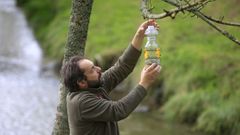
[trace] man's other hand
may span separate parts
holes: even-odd
[[[151,84],[155,81],[159,74],[161,70],[161,66],[156,64],[157,63],[154,63],[150,65],[145,65],[145,66],[142,71],[141,74],[141,78],[139,84],[143,86],[146,89],[148,89]]]

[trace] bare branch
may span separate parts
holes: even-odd
[[[225,25],[234,26],[240,27],[240,23],[230,22],[225,22],[223,21],[223,17],[219,19],[214,18],[206,15],[202,13],[204,17],[208,19],[209,20],[213,21],[213,22]]]
[[[237,39],[232,35],[226,31],[220,28],[207,19],[203,13],[199,12],[195,12],[194,14],[196,15],[211,26],[223,35],[228,38],[232,41],[239,45],[240,45],[240,41]]]
[[[144,18],[153,19],[161,19],[167,17],[171,17],[173,20],[175,16],[180,12],[184,13],[185,10],[188,10],[186,11],[191,10],[198,9],[200,4],[200,3],[197,2],[192,4],[181,6],[177,7],[179,8],[172,9],[168,11],[169,10],[164,10],[164,13],[159,14],[155,14],[151,13],[150,12],[151,9],[149,9],[147,8],[147,4],[148,0],[142,0],[141,8],[142,14]]]
[[[174,18],[180,11],[182,12],[187,11],[194,14],[194,16],[196,16],[204,21],[215,29],[223,35],[232,41],[239,45],[240,45],[240,41],[237,39],[232,35],[226,31],[215,25],[213,22],[220,24],[232,26],[238,26],[239,28],[240,24],[238,23],[225,22],[224,23],[223,18],[219,20],[214,18],[212,18],[206,15],[199,11],[204,7],[204,6],[210,2],[215,1],[213,0],[200,0],[196,2],[192,3],[190,3],[190,0],[184,0],[181,2],[177,0],[161,0],[167,3],[176,7],[178,7],[177,8],[170,10],[164,13],[158,14],[153,14],[150,12],[149,11],[145,5],[147,5],[148,1],[149,0],[142,0],[142,3],[141,8],[144,18],[148,18],[161,19],[166,17],[170,17],[173,18],[172,16],[174,13]],[[182,6],[183,5],[185,6]]]

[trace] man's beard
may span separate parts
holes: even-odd
[[[87,80],[88,86],[90,88],[99,88],[100,86],[100,80],[93,80],[95,81],[91,80],[92,81]]]
[[[100,81],[101,75],[101,73],[99,73],[99,75],[98,80],[87,80],[88,86],[90,88],[99,88],[101,85]]]

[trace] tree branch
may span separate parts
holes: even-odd
[[[195,3],[191,5],[184,5],[184,6],[169,10],[168,12],[168,10],[164,10],[164,13],[158,14],[149,13],[151,12],[149,11],[151,10],[147,9],[147,1],[149,0],[143,0],[141,6],[141,8],[142,14],[144,18],[153,19],[162,19],[166,17],[172,17],[170,18],[174,19],[176,15],[180,12],[183,12],[183,14],[185,10],[192,10],[190,9],[198,8],[199,7],[199,3]]]
[[[225,25],[233,26],[240,27],[240,23],[230,22],[224,22],[223,19],[217,19],[206,15],[202,13],[203,16],[209,20],[213,21],[213,22]]]
[[[165,9],[165,13],[157,14],[152,14],[147,8],[147,6],[146,6],[149,0],[142,0],[141,8],[142,14],[144,18],[153,19],[161,19],[167,17],[171,17],[173,20],[177,14],[181,11],[182,12],[187,11],[193,14],[198,17],[204,21],[219,32],[226,37],[237,44],[240,45],[240,41],[228,32],[222,29],[213,23],[211,22],[214,22],[220,24],[239,27],[240,25],[239,23],[223,22],[225,21],[214,19],[216,18],[212,18],[206,15],[200,11],[204,6],[210,2],[215,1],[213,0],[202,0],[192,3],[190,3],[190,0],[185,0],[182,2],[181,2],[177,0],[161,0],[167,3],[176,7],[178,7],[177,8],[166,11]]]
[[[237,39],[232,35],[226,31],[220,28],[214,24],[205,17],[203,13],[199,12],[195,12],[194,14],[196,15],[211,26],[223,35],[232,41],[239,45],[240,45],[240,41]]]

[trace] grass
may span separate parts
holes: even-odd
[[[238,104],[240,100],[239,99],[239,92],[230,99],[231,100],[226,100],[222,101],[222,103],[216,106],[212,106],[211,108],[206,109],[198,119],[196,129],[199,130],[203,130],[208,133],[212,134],[216,134],[216,135],[220,134],[224,134],[228,135],[230,134],[234,135],[239,134],[240,116],[239,117],[240,112],[240,108]]]
[[[167,119],[189,124],[197,130],[212,134],[240,134],[239,120],[240,114],[237,103],[239,103],[240,79],[240,56],[240,47],[221,35],[201,20],[186,13],[187,14],[179,14],[175,20],[168,18],[161,20],[157,20],[160,26],[158,40],[161,50],[161,54],[162,71],[160,79],[164,79],[164,104],[161,110]],[[95,0],[94,3],[89,28],[86,49],[86,53],[87,57],[93,58],[97,55],[122,50],[128,46],[138,26],[143,20],[139,11],[140,5],[140,1],[113,1],[107,0],[105,1]],[[29,18],[31,25],[35,30],[37,36],[47,57],[59,60],[63,57],[65,43],[66,43],[71,3],[66,0],[61,0],[56,4],[52,4],[54,0],[44,0],[40,2],[27,0],[19,0]],[[228,1],[220,0],[208,6],[204,11],[214,16],[225,15],[227,20],[239,21],[239,14],[240,9],[238,8],[239,2],[236,0]],[[134,83],[138,82],[141,70],[143,66],[143,56],[137,66],[131,77]],[[152,0],[155,7],[153,11],[158,12],[172,7],[162,3],[158,4],[159,0]],[[239,29],[235,28],[224,27],[237,37],[240,37]]]

